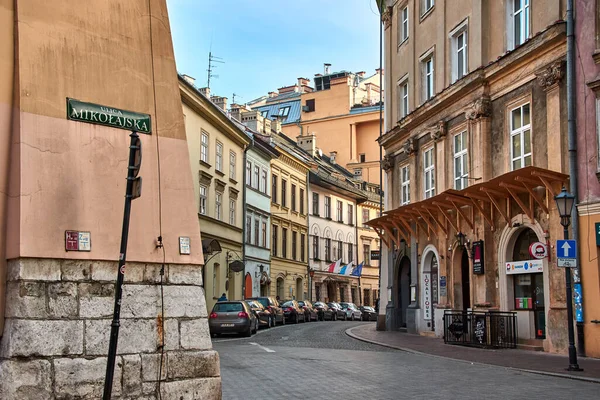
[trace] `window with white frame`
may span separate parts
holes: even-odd
[[[257,218],[255,218],[254,223],[254,244],[255,246],[259,246],[259,242],[260,234],[259,235],[260,220]]]
[[[260,188],[259,187],[260,166],[256,165],[254,167],[254,172],[252,182],[252,187],[256,189]]]
[[[207,133],[203,131],[201,135],[201,151],[200,158],[202,162],[208,163],[208,156],[209,138],[208,133]]]
[[[354,224],[353,211],[353,206],[352,204],[348,204],[347,206],[348,214],[348,222],[346,222],[350,225],[352,225]]]
[[[325,218],[331,218],[331,197],[327,196],[324,197],[324,202]]]
[[[434,0],[421,0],[421,15],[422,15],[428,12],[434,5],[435,4]]]
[[[462,190],[468,186],[468,161],[467,138],[467,132],[463,131],[455,135],[453,139],[454,163],[454,188],[457,190]]]
[[[232,199],[230,201],[230,207],[229,211],[230,217],[230,223],[231,225],[235,225],[236,223],[236,201]]]
[[[531,131],[530,116],[530,104],[528,103],[511,110],[510,115],[511,159],[511,169],[514,170],[531,165],[532,161]]]
[[[246,185],[251,186],[252,180],[251,171],[252,173],[252,166],[250,161],[247,161],[246,164]]]
[[[220,192],[216,191],[215,194],[215,217],[218,221],[222,219],[222,200],[223,194]]]
[[[229,178],[235,180],[236,178],[236,153],[232,151],[230,151],[230,161]]]
[[[363,226],[367,226],[365,225],[370,219],[370,210],[366,208],[363,208],[362,211],[362,222]]]
[[[405,205],[410,203],[410,167],[408,164],[400,167],[401,187],[401,205]]]
[[[268,247],[267,240],[267,226],[266,222],[262,222],[262,244],[261,242],[262,247],[266,248]]]
[[[406,117],[409,113],[409,94],[408,77],[406,76],[399,81],[398,86],[398,115],[400,119]]]
[[[426,150],[425,150],[423,155],[424,161],[424,193],[426,199],[435,196],[435,173],[434,152],[434,148],[432,147]]]
[[[199,187],[200,199],[199,204],[200,202],[199,212],[200,214],[205,215],[207,214],[207,187],[202,185]]]
[[[312,243],[313,259],[319,259],[319,237],[315,235],[315,236],[312,237],[313,241]]]
[[[398,35],[399,33],[398,43],[401,44],[408,39],[409,33],[409,13],[408,6],[404,6],[401,10],[399,14]]]
[[[267,192],[267,171],[266,169],[262,169],[261,173],[260,190],[262,193],[266,194]]]
[[[508,50],[512,50],[525,42],[529,38],[530,32],[530,0],[511,0],[507,2],[507,40]]]
[[[216,144],[216,151],[215,166],[216,170],[222,172],[223,170],[223,144],[217,141]]]
[[[343,202],[338,200],[337,203],[336,214],[338,223],[339,222],[343,222]]]
[[[451,77],[452,83],[460,79],[468,73],[468,46],[467,25],[466,21],[451,33],[451,60],[452,62]]]
[[[433,97],[435,93],[434,82],[435,78],[434,63],[434,58],[433,53],[421,62],[422,66],[423,86],[423,102],[427,101]]]
[[[326,238],[325,241],[325,260],[329,262],[330,260],[331,262],[331,240],[330,238]]]
[[[252,217],[249,215],[247,215],[246,218],[246,243],[250,244],[251,242],[252,244]]]

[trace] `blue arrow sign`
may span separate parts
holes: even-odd
[[[556,250],[558,258],[568,258],[575,259],[577,252],[577,244],[575,240],[557,240]]]

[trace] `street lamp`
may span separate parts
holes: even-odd
[[[568,327],[568,331],[569,345],[568,349],[569,355],[569,366],[566,370],[573,371],[582,371],[578,364],[576,351],[574,343],[573,311],[572,304],[571,272],[571,270],[565,266],[566,292]],[[575,196],[565,190],[567,189],[563,186],[561,193],[555,196],[556,205],[561,219],[560,222],[564,229],[564,238],[566,241],[569,237],[568,228],[571,222],[571,214],[575,199]]]

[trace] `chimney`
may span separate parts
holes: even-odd
[[[193,85],[195,84],[195,78],[192,77],[188,75],[184,74],[182,76],[184,79],[185,80],[189,83]]]
[[[312,157],[316,157],[317,153],[316,141],[316,137],[314,133],[312,133],[305,136],[298,136],[297,139],[297,143],[299,147],[308,152],[311,156]]]
[[[298,82],[298,86],[307,86],[309,84],[309,80],[308,78],[304,78],[300,77],[301,78],[297,78]]]
[[[277,132],[277,133],[281,133],[281,119],[279,116],[275,116],[272,121],[271,124],[271,129]]]
[[[330,153],[330,160],[331,164],[336,164],[336,161],[337,151],[333,151],[331,152]]]
[[[328,75],[330,74],[330,70],[331,64],[329,63],[325,63],[324,66],[324,75]]]
[[[213,103],[220,108],[225,111],[227,110],[227,97],[214,96],[210,96],[212,97],[210,98]]]
[[[362,71],[358,72],[355,74],[362,78],[362,76],[363,78],[366,72],[365,71]]]
[[[263,119],[263,124],[264,134],[269,135],[271,134],[272,125],[272,121],[266,118],[263,118],[261,114],[261,118]]]
[[[269,92],[268,91],[268,96],[269,98],[273,98],[277,96],[278,93],[273,91]]]
[[[241,122],[246,126],[256,132],[263,134],[263,133],[270,134],[270,132],[265,132],[263,123],[264,119],[259,111],[242,111],[241,114]]]
[[[200,93],[201,93],[207,97],[210,97],[210,88],[206,87],[202,88],[200,88],[198,89]]]
[[[378,68],[374,71],[376,71],[376,74],[382,74],[382,75],[384,74],[384,70],[380,68]]]

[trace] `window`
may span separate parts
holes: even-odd
[[[277,177],[276,175],[272,175],[272,193],[271,191],[272,201],[273,203],[277,203]]]
[[[362,213],[362,217],[363,227],[370,219],[370,210],[366,208],[363,208]]]
[[[290,110],[290,106],[284,106],[286,107],[281,107],[278,112],[278,115],[283,117],[287,117],[288,115]]]
[[[342,256],[343,250],[343,242],[340,240],[338,240],[337,245],[337,255],[336,259],[340,259],[344,256]]]
[[[434,84],[434,60],[433,55],[426,59],[422,62],[423,76],[424,81],[423,82],[423,101],[427,101],[433,97],[435,93]]]
[[[299,193],[299,206],[300,214],[304,214],[304,189],[300,188]]]
[[[274,225],[272,225],[272,241],[271,245],[272,249],[272,256],[276,257],[277,256],[278,236],[278,226]]]
[[[199,213],[203,215],[207,215],[207,187],[202,185],[199,187],[200,197],[200,206]]]
[[[353,262],[353,245],[352,243],[348,243],[348,259],[347,261],[348,263]]]
[[[254,171],[252,183],[252,187],[255,189],[258,189],[259,187],[259,183],[260,167],[256,165],[254,167]]]
[[[250,216],[246,216],[246,243],[248,243],[248,244],[252,243],[252,217]]]
[[[331,218],[331,199],[329,196],[325,196],[324,199],[324,204],[325,218]]]
[[[262,113],[261,114],[263,118],[267,118],[268,116],[268,110],[264,110],[260,112]]]
[[[259,241],[260,235],[259,233],[260,221],[259,219],[255,219],[254,224],[254,244],[255,246],[259,246]]]
[[[293,260],[297,260],[297,232],[293,231],[292,232],[292,258]]]
[[[281,181],[281,205],[284,207],[286,207],[286,197],[287,181],[283,179]]]
[[[236,223],[236,201],[232,199],[231,201],[230,199],[230,223],[231,225],[235,225]]]
[[[263,169],[262,169],[261,173],[260,190],[262,193],[266,194],[267,192],[266,186],[267,184],[267,170]]]
[[[467,142],[467,132],[465,131],[459,133],[454,136],[454,188],[457,190],[462,190],[468,186],[468,175]]]
[[[421,13],[422,15],[428,12],[434,5],[434,0],[421,0]]]
[[[313,250],[313,258],[318,260],[319,258],[319,237],[317,236],[313,236],[312,246]]]
[[[343,222],[343,205],[342,201],[337,200],[337,221],[339,222]]]
[[[287,258],[287,228],[282,228],[282,256],[283,258]]]
[[[401,170],[401,205],[405,205],[410,203],[410,169],[409,165],[405,165],[400,168]]]
[[[303,262],[305,261],[305,248],[306,244],[305,243],[305,238],[306,240],[305,234],[300,234],[300,261]]]
[[[468,43],[466,27],[466,23],[459,27],[459,30],[451,36],[452,60],[452,83],[460,79],[468,73],[468,51],[467,49]]]
[[[399,15],[400,20],[399,29],[399,44],[400,44],[407,40],[409,36],[409,19],[408,21],[409,15],[408,6],[405,6],[401,11]]]
[[[230,153],[230,168],[229,173],[230,179],[236,180],[236,153],[232,151]]]
[[[508,19],[507,34],[509,51],[524,43],[529,38],[530,30],[530,15],[529,0],[513,0],[508,2]]]
[[[399,97],[399,117],[402,118],[406,117],[409,113],[409,94],[408,79],[406,78],[400,82],[398,91]]]
[[[528,103],[511,110],[510,116],[511,142],[511,149],[512,171],[526,166],[530,166],[532,161],[531,142],[530,108],[530,104]]]
[[[202,132],[201,137],[201,153],[200,158],[202,162],[208,163],[208,155],[209,137],[207,133],[206,132]]]
[[[348,210],[348,223],[349,225],[353,225],[354,224],[353,215],[353,206],[352,204],[348,204],[347,206]]]
[[[435,196],[435,167],[433,157],[433,147],[432,147],[424,151],[424,165],[425,197],[426,199]]]
[[[365,265],[370,265],[370,244],[363,244],[363,261]]]
[[[216,193],[215,198],[215,217],[218,221],[222,219],[222,200],[223,194],[220,192],[214,192]]]
[[[315,110],[315,99],[307,99],[305,105],[306,103],[306,112],[314,112]]]
[[[313,193],[313,215],[318,216],[319,216],[319,194],[317,193]]]
[[[292,211],[296,211],[296,186],[297,185],[293,184],[291,186],[291,209]]]
[[[360,153],[362,154],[359,154],[359,162],[362,163],[366,162],[366,155],[364,153]]]
[[[266,248],[268,247],[267,244],[267,224],[266,222],[262,222],[262,240],[261,245]]]
[[[331,261],[331,239],[327,238],[325,240],[325,260],[327,261]]]
[[[252,167],[250,161],[247,161],[246,164],[246,184],[247,186],[251,186],[252,182],[251,171],[252,173]]]
[[[217,141],[216,144],[216,153],[215,166],[216,170],[222,172],[223,168],[223,144]]]
[[[353,172],[354,172],[354,176],[357,177],[362,177],[362,168],[355,168]]]

